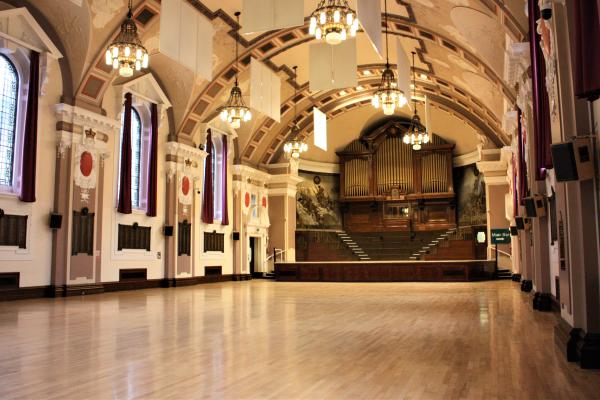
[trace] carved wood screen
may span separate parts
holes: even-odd
[[[2,214],[0,217],[0,246],[16,246],[23,249],[26,248],[27,224],[27,215],[14,215]]]
[[[191,256],[191,224],[184,222],[180,222],[178,225],[178,255],[180,256],[184,255]]]
[[[72,255],[82,254],[93,255],[94,222],[95,217],[95,213],[84,213],[73,211],[72,236]]]
[[[135,225],[126,225],[118,224],[118,250],[129,249],[133,249],[150,251],[151,237],[151,228]]]
[[[224,234],[215,232],[204,232],[204,252],[224,252]]]

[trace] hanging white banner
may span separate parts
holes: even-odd
[[[260,112],[274,120],[280,123],[281,91],[281,82],[280,77],[264,64],[256,59],[251,59],[251,65],[250,70],[251,74],[250,83],[250,107]]]
[[[357,86],[357,52],[355,39],[349,39],[335,46],[332,46],[326,43],[314,43],[309,46],[309,81],[310,91],[314,92],[322,90],[331,90]]]
[[[177,0],[162,0],[161,5],[159,44],[159,52],[163,54],[208,80],[212,80],[212,62],[214,29],[211,22],[194,8],[187,1]]]
[[[357,0],[357,15],[359,22],[380,59],[383,59],[382,42],[382,27],[381,8],[381,4],[379,0]]]
[[[242,24],[241,33],[245,34],[265,32],[272,30],[300,26],[304,25],[304,2],[301,0],[243,0]]]
[[[314,143],[315,146],[327,152],[327,118],[325,113],[321,112],[318,108],[314,107],[313,109]]]

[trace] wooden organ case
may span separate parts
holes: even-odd
[[[429,231],[456,228],[456,213],[452,166],[452,152],[454,145],[446,142],[437,135],[432,135],[431,142],[418,151],[412,150],[411,146],[403,143],[402,138],[409,125],[409,121],[387,121],[387,123],[364,134],[341,151],[337,153],[340,159],[340,201],[343,214],[344,229],[349,232]]]

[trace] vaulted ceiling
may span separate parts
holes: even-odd
[[[407,53],[417,51],[417,91],[430,97],[433,107],[432,127],[434,132],[456,144],[456,154],[463,154],[475,149],[478,143],[496,147],[508,143],[501,124],[505,109],[514,103],[515,91],[504,81],[505,49],[508,43],[524,41],[526,25],[523,0],[388,0],[390,19],[389,33],[400,38]],[[359,86],[336,91],[311,93],[308,88],[308,48],[311,42],[306,26],[240,37],[240,81],[245,94],[249,93],[249,61],[251,57],[263,61],[282,78],[282,117],[280,123],[258,114],[238,131],[238,161],[253,165],[280,161],[282,146],[290,130],[293,109],[294,91],[291,66],[299,66],[299,112],[304,136],[312,135],[312,107],[317,106],[328,113],[330,152],[312,149],[306,157],[318,161],[335,161],[335,151],[358,136],[365,125],[384,115],[370,107],[370,95],[379,80],[384,61],[377,56],[363,33],[357,34]],[[197,143],[200,125],[214,118],[218,107],[225,102],[233,84],[235,31],[237,26],[232,14],[242,8],[242,0],[187,0],[201,13],[211,20],[215,29],[212,81],[204,80],[158,52],[160,3],[156,0],[134,0],[134,13],[144,44],[151,52],[150,67],[173,104],[171,132],[182,142]],[[104,49],[117,31],[126,13],[127,0],[0,0],[0,7],[30,5],[44,18],[59,39],[68,63],[73,97],[77,105],[98,110],[103,109],[104,95],[117,76],[103,62]],[[305,17],[315,8],[318,0],[305,0]],[[393,48],[390,57],[393,64],[397,57]],[[408,116],[411,111],[406,107],[399,112]]]

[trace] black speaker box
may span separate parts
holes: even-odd
[[[594,169],[591,146],[589,139],[585,138],[575,138],[573,141],[553,144],[551,149],[554,168],[557,181],[562,182],[593,179],[594,175]]]
[[[525,228],[524,222],[522,217],[516,217],[515,220],[515,222],[517,230],[524,230]]]
[[[60,229],[62,226],[62,215],[53,213],[51,215],[50,213],[49,225],[51,229],[56,230]]]
[[[514,236],[518,236],[518,230],[517,226],[511,226],[510,229],[511,235]]]
[[[172,237],[174,233],[174,229],[173,226],[164,226],[163,231],[164,232],[164,236],[168,237]]]
[[[542,217],[546,216],[546,205],[544,196],[537,194],[530,197],[524,198],[525,204],[525,208],[527,217],[531,218]]]
[[[238,232],[232,232],[232,239],[235,241],[239,241],[240,239],[240,233]]]

